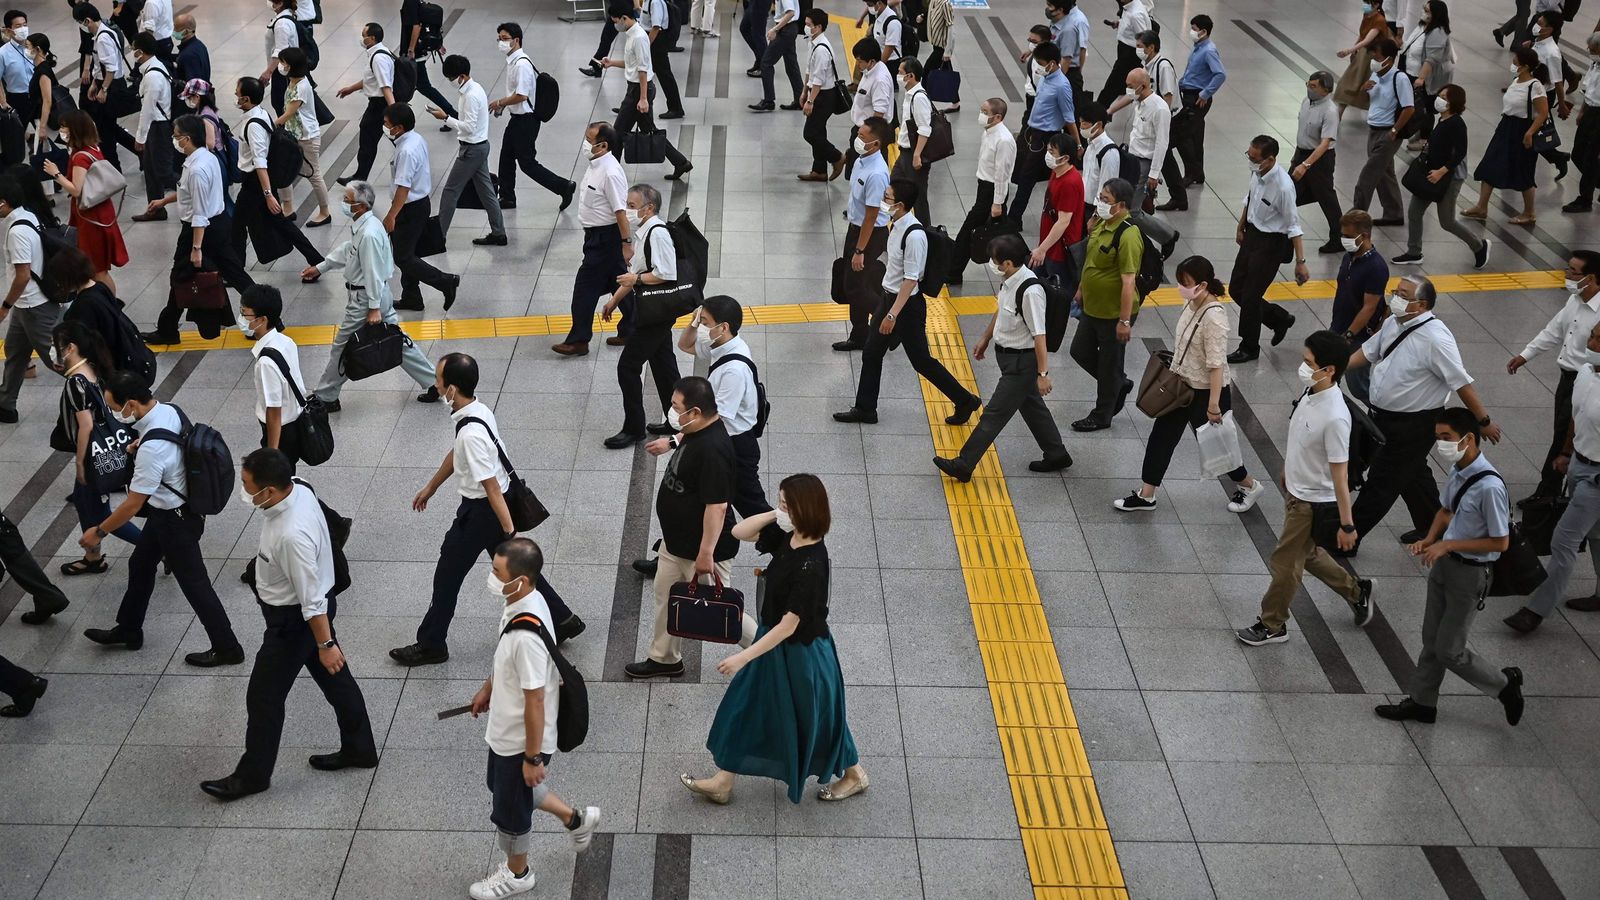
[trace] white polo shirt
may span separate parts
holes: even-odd
[[[533,631],[515,630],[499,636],[493,659],[491,690],[485,738],[492,751],[500,756],[519,756],[532,752],[557,753],[560,675],[541,637]],[[515,602],[507,605],[496,625],[498,635],[517,614],[530,613],[539,618],[553,638],[554,624],[546,602],[536,590]],[[527,747],[526,739],[524,691],[544,688],[544,730],[541,747],[533,750]]]
[[[1372,406],[1388,412],[1406,413],[1441,408],[1447,405],[1452,394],[1474,381],[1462,363],[1456,340],[1448,328],[1429,310],[1404,323],[1399,323],[1394,316],[1386,317],[1378,332],[1365,342],[1361,349],[1372,368],[1369,392]],[[1425,323],[1395,348],[1389,356],[1384,355],[1402,332],[1420,323]]]
[[[266,350],[275,350],[284,358],[301,396],[305,396],[305,381],[300,369],[297,343],[282,331],[271,329],[261,338],[252,343],[251,351],[256,360],[254,366],[255,412],[258,422],[266,423],[266,410],[273,408],[281,409],[281,425],[286,426],[300,418],[302,408],[281,369],[272,359],[263,355]]]
[[[1312,503],[1331,502],[1337,499],[1331,471],[1331,464],[1348,462],[1351,425],[1351,417],[1341,390],[1335,386],[1318,392],[1308,394],[1301,399],[1291,415],[1286,453],[1284,459],[1284,477],[1289,494],[1300,500]]]
[[[509,486],[509,477],[496,445],[499,438],[497,421],[492,410],[480,401],[475,400],[451,414],[452,422],[458,422],[467,418],[482,419],[489,428],[473,423],[460,428],[455,434],[453,446],[453,467],[457,480],[458,493],[465,499],[480,499],[488,497],[482,482],[493,476],[503,493]]]
[[[927,253],[927,238],[924,230],[907,235],[908,230],[919,223],[914,214],[909,212],[898,220],[891,223],[886,258],[886,271],[882,286],[885,291],[898,294],[904,279],[909,279],[919,282],[924,271]]]
[[[303,620],[327,613],[329,594],[335,581],[332,541],[321,506],[309,486],[297,483],[285,498],[270,508],[258,510],[264,518],[256,561],[256,591],[262,603],[273,606],[300,606]]]
[[[34,214],[25,208],[18,207],[2,221],[6,230],[5,257],[8,268],[14,273],[15,266],[26,264],[30,266],[31,274],[13,307],[25,309],[42,305],[47,299],[38,285],[37,278],[43,277],[45,262],[38,220]]]
[[[1024,292],[1019,303],[1017,292],[1024,283],[1037,275],[1024,265],[1003,282],[998,293],[997,308],[993,338],[996,345],[1014,350],[1033,350],[1035,343],[1035,337],[1046,333],[1046,295],[1042,285],[1034,285]]]

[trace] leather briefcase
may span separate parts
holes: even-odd
[[[173,286],[174,303],[179,309],[202,310],[218,310],[227,308],[229,304],[226,288],[220,273],[215,271],[194,271],[188,278],[177,281]]]
[[[677,637],[716,643],[737,643],[741,640],[743,628],[744,597],[740,591],[721,585],[720,574],[714,573],[715,585],[703,585],[693,581],[676,583],[670,588],[667,632]]]
[[[410,345],[410,338],[395,324],[378,323],[364,325],[355,332],[345,346],[341,357],[340,372],[351,380],[361,380],[399,367],[404,349]]]

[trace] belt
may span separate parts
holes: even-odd
[[[1032,349],[1014,349],[997,345],[994,348],[997,353],[1006,354],[1015,354],[1019,355],[1034,352]]]
[[[1489,561],[1483,561],[1471,559],[1451,550],[1447,555],[1453,560],[1473,567],[1486,568],[1493,566],[1493,562]]]
[[[465,141],[458,141],[459,144],[463,146],[478,146],[487,144],[489,140],[485,139],[486,140],[473,142]]]
[[[1586,456],[1580,452],[1574,450],[1573,457],[1578,461],[1587,465],[1594,466],[1600,466],[1600,464]]]
[[[1410,417],[1427,416],[1436,418],[1442,408],[1405,412],[1392,411],[1386,410],[1369,403],[1369,408],[1372,415],[1377,416],[1404,417]]]
[[[350,291],[356,291],[365,290],[365,286],[346,282],[345,285],[346,289]]]
[[[1393,123],[1385,125],[1377,125],[1369,123],[1369,131],[1388,131],[1395,127]]]

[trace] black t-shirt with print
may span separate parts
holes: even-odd
[[[721,419],[704,428],[683,435],[680,445],[671,458],[658,490],[656,512],[661,525],[666,552],[681,558],[693,559],[698,555],[701,541],[705,506],[732,501],[734,494],[736,460],[734,446]],[[723,531],[716,544],[713,558],[720,561],[737,556],[738,544],[731,532],[736,517],[730,508],[723,522]]]

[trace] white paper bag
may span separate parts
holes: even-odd
[[[1216,477],[1243,466],[1243,459],[1238,429],[1231,411],[1224,413],[1221,424],[1205,423],[1195,431],[1200,450],[1202,472],[1209,477]]]

